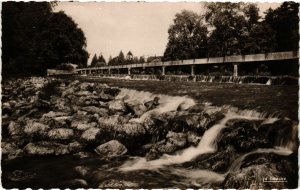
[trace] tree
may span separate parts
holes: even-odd
[[[145,63],[145,58],[142,56],[140,56],[139,61],[139,63]]]
[[[102,54],[98,57],[98,62],[106,64],[106,61]]]
[[[110,55],[108,62],[108,65],[110,65],[112,60],[112,56]]]
[[[275,31],[276,37],[277,46],[276,47],[276,51],[297,51],[299,47],[298,48],[299,36],[299,19],[298,14],[299,4],[294,2],[284,2],[281,6],[274,10],[270,9],[266,12],[265,22]]]
[[[243,45],[242,42],[243,36],[247,36],[248,32],[247,24],[244,9],[245,4],[241,3],[234,3],[226,2],[228,3],[223,3],[217,2],[219,3],[206,3],[205,7],[207,11],[206,10],[205,17],[206,21],[213,29],[209,37],[209,56],[221,56],[237,54],[241,54]]]
[[[2,53],[3,75],[10,74],[17,74],[28,75],[37,74],[39,75],[46,74],[46,69],[50,68],[54,68],[62,63],[73,63],[81,66],[86,66],[87,62],[88,54],[85,49],[86,47],[86,40],[82,31],[73,20],[62,12],[56,13],[52,13],[52,7],[55,3],[41,2],[3,2],[2,11],[2,46],[3,44]]]
[[[98,62],[97,57],[97,56],[95,53],[94,55],[91,62],[90,66],[93,67],[95,67],[96,63]]]
[[[168,43],[166,49],[164,53],[164,60],[177,60],[206,57],[207,47],[207,36],[208,32],[207,28],[203,23],[202,17],[195,13],[187,10],[183,10],[182,12],[175,15],[174,23],[169,27],[168,34],[169,32]]]
[[[118,64],[121,64],[119,65],[124,64],[125,60],[125,59],[124,55],[122,51],[121,50],[117,58],[118,62]]]

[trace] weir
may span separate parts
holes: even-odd
[[[84,68],[75,70],[75,73],[84,75],[87,74],[92,74],[92,71],[99,71],[103,72],[103,70],[107,70],[110,75],[112,69],[128,69],[128,75],[131,75],[131,68],[142,68],[143,70],[146,68],[157,68],[157,67],[161,68],[161,74],[163,75],[167,74],[165,72],[166,67],[181,66],[191,66],[190,76],[195,75],[195,65],[209,65],[213,64],[217,65],[228,64],[233,64],[233,76],[238,76],[239,65],[244,64],[259,62],[275,61],[282,60],[296,60],[300,57],[298,51],[290,51],[288,52],[278,52],[261,54],[243,55],[236,55],[221,57],[215,57],[198,59],[182,60],[171,61],[161,62],[156,62],[142,63],[134,64],[116,65],[100,66],[102,67]]]

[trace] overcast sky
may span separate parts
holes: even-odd
[[[63,11],[73,19],[84,32],[87,40],[87,50],[90,55],[89,63],[95,52],[98,56],[101,52],[107,61],[110,55],[115,58],[119,53],[121,49],[126,55],[129,50],[136,56],[147,56],[162,55],[166,46],[168,38],[168,29],[170,24],[172,24],[175,14],[184,9],[193,11],[197,13],[204,13],[203,3],[119,3],[79,2],[59,2],[57,8],[56,6],[55,11]],[[270,7],[275,8],[279,6],[280,4],[259,3],[258,6],[261,14]]]

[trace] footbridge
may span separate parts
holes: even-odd
[[[143,69],[151,67],[153,68],[158,67],[161,69],[161,74],[165,76],[165,68],[175,66],[190,66],[190,75],[195,75],[195,65],[223,64],[233,64],[233,76],[238,76],[238,67],[240,64],[249,63],[269,61],[286,60],[294,60],[299,59],[299,55],[298,51],[290,51],[288,52],[279,52],[259,54],[243,55],[237,55],[221,57],[217,57],[197,59],[184,60],[174,61],[158,62],[140,63],[136,64],[116,65],[112,65],[99,67],[89,68],[84,68],[75,70],[76,73],[85,75],[90,74],[103,74],[104,72],[110,75],[113,69],[118,71],[121,69],[127,69],[127,74],[130,75],[131,73],[131,69],[136,68],[143,68]]]

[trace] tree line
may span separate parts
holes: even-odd
[[[45,74],[47,69],[51,68],[55,68],[64,63],[72,63],[77,65],[80,67],[86,67],[87,65],[88,54],[86,50],[86,39],[83,32],[72,19],[63,12],[53,12],[53,8],[57,5],[53,2],[2,2],[2,62],[3,76],[18,75],[38,75]]]
[[[160,56],[150,56],[147,58],[146,58],[143,56],[137,57],[139,56],[134,56],[132,52],[130,50],[125,56],[122,49],[118,55],[119,56],[114,57],[110,56],[109,58],[108,65],[118,65],[131,64],[135,64],[149,62],[157,61],[161,61],[162,57]]]
[[[163,60],[179,60],[221,56],[253,54],[269,52],[292,51],[297,51],[299,38],[298,29],[299,18],[298,17],[298,10],[299,4],[294,2],[285,2],[279,7],[274,10],[270,8],[265,13],[265,18],[259,17],[259,9],[256,4],[242,3],[219,3],[205,3],[205,13],[200,14],[190,11],[184,10],[180,13],[176,14],[172,25],[170,25],[168,32],[169,36],[167,46],[164,53]]]

